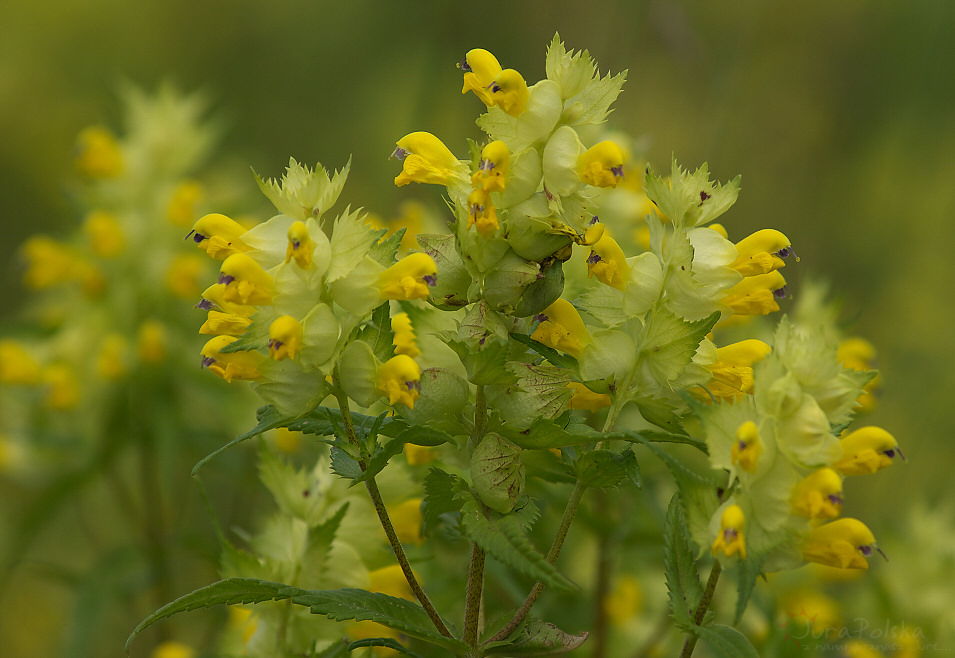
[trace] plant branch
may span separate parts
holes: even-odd
[[[712,568],[701,599],[694,613],[693,621],[696,626],[700,626],[712,600],[719,578],[721,571],[721,564],[717,559]],[[698,634],[690,634],[686,639],[679,658],[689,658],[692,654],[698,639]]]
[[[483,586],[485,559],[485,550],[473,543],[468,578],[465,612],[463,640],[470,646],[476,646],[478,635]]]

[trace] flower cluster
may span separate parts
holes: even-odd
[[[228,216],[216,213],[203,216],[194,225],[188,236],[200,249],[221,262],[217,282],[206,289],[198,306],[209,313],[199,332],[212,336],[201,350],[202,365],[225,380],[250,380],[259,395],[287,415],[298,415],[315,407],[331,392],[326,379],[335,376],[350,397],[364,407],[383,397],[390,403],[414,407],[421,370],[410,355],[396,352],[391,343],[376,355],[368,341],[355,339],[361,331],[390,332],[388,300],[425,299],[436,282],[437,267],[430,256],[416,252],[394,262],[400,238],[379,242],[385,231],[370,227],[363,212],[346,210],[333,220],[324,214],[335,204],[347,177],[349,165],[330,176],[320,164],[314,170],[291,161],[281,182],[259,180],[260,187],[281,214],[247,230]],[[372,322],[372,312],[378,307],[384,311]]]

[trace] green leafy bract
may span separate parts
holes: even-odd
[[[683,509],[679,494],[674,494],[668,507],[664,530],[664,565],[667,588],[669,593],[671,614],[677,626],[686,632],[695,633],[698,628],[692,618],[695,609],[701,600],[703,591],[696,565],[687,537]]]

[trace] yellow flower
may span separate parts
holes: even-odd
[[[414,595],[399,565],[394,565],[369,572],[369,590],[372,591],[407,600],[414,600]],[[369,621],[362,621],[348,624],[347,631],[350,638],[359,639],[386,637],[400,639],[400,634],[394,629]],[[376,656],[394,656],[399,655],[395,651],[387,648],[375,647],[373,650]]]
[[[194,658],[196,655],[196,650],[192,647],[177,641],[165,641],[157,646],[151,655],[151,658]]]
[[[451,151],[433,134],[426,132],[415,132],[407,135],[398,141],[392,156],[403,161],[402,172],[395,179],[395,185],[400,186],[413,182],[446,185],[450,178],[457,176],[461,168],[461,164]]]
[[[266,357],[256,351],[240,351],[228,353],[223,353],[219,351],[238,339],[231,336],[217,336],[206,342],[201,351],[202,360],[201,365],[228,382],[235,379],[246,380],[256,380],[260,378],[258,367]]]
[[[115,215],[104,211],[94,210],[87,215],[84,221],[83,230],[89,240],[90,244],[95,255],[102,258],[109,258],[117,256],[122,253],[125,245],[125,239],[118,220]]]
[[[857,371],[870,371],[875,369],[876,349],[868,340],[860,337],[850,337],[841,341],[838,346],[837,357],[844,367]],[[876,407],[876,398],[882,387],[882,377],[878,373],[863,387],[863,392],[857,400],[860,409],[864,411],[870,411]]]
[[[22,344],[11,339],[0,339],[0,384],[34,385],[40,382],[41,376],[41,370],[39,365]]]
[[[168,335],[165,326],[157,320],[147,320],[140,325],[137,338],[137,350],[140,361],[146,364],[157,364],[165,359],[167,352]]]
[[[748,236],[736,244],[738,257],[730,266],[745,277],[768,273],[785,266],[784,259],[793,253],[789,239],[782,233],[773,229],[763,229]]]
[[[571,303],[564,299],[559,298],[534,318],[539,320],[539,325],[532,334],[531,338],[548,346],[567,353],[578,358],[586,345],[593,341],[578,313]]]
[[[802,549],[803,558],[808,561],[844,569],[848,568],[867,569],[868,565],[866,558],[871,555],[875,542],[874,536],[866,525],[854,518],[843,518],[816,527],[811,530]]]
[[[110,131],[101,126],[90,126],[81,131],[77,138],[75,164],[76,171],[90,178],[108,179],[118,177],[123,172],[123,159],[120,147],[116,139]]]
[[[223,283],[215,283],[202,292],[202,300],[195,306],[206,311],[217,308],[226,313],[239,316],[246,318],[250,317],[256,310],[252,305],[229,302],[226,298],[227,285]]]
[[[417,363],[410,357],[406,355],[396,355],[377,368],[376,377],[376,391],[387,397],[390,405],[401,404],[413,409],[415,400],[420,396],[420,383],[421,370]]]
[[[722,301],[732,309],[734,313],[741,315],[763,315],[779,310],[777,300],[786,296],[786,281],[778,271],[773,271],[768,273],[746,277],[732,288]]]
[[[569,402],[570,409],[583,409],[594,412],[601,408],[610,406],[611,402],[610,398],[607,394],[595,393],[581,383],[577,382],[569,382],[568,387],[575,391]]]
[[[249,247],[240,238],[247,230],[236,221],[222,214],[212,213],[203,216],[193,225],[193,229],[187,234],[187,238],[191,237],[196,244],[211,257],[220,260],[224,260],[229,256],[237,253],[249,251]]]
[[[223,261],[220,271],[218,282],[226,285],[221,295],[225,301],[236,304],[249,305],[271,305],[274,292],[274,283],[272,278],[257,262],[247,255],[241,252],[230,255]]]
[[[488,193],[497,191],[504,192],[506,184],[506,178],[510,164],[510,153],[507,146],[503,141],[495,140],[486,145],[482,150],[477,171],[472,175],[471,179],[473,187],[481,187]]]
[[[76,280],[78,275],[78,257],[70,247],[49,237],[41,235],[29,237],[20,249],[27,263],[27,269],[24,275],[24,282],[27,287],[34,289],[44,289],[63,283]]]
[[[381,300],[391,299],[396,300],[427,299],[430,293],[430,287],[436,284],[437,267],[434,260],[428,254],[417,252],[403,258],[382,272],[379,277],[378,283],[379,295]]]
[[[288,454],[296,454],[300,449],[302,444],[303,434],[300,432],[294,431],[287,428],[278,428],[273,435],[273,440],[276,447],[282,452]]]
[[[437,453],[432,447],[424,446],[420,446],[413,444],[405,444],[404,449],[405,457],[409,465],[414,466],[426,464],[432,462],[437,457]]]
[[[269,329],[269,337],[268,346],[270,357],[278,362],[286,358],[293,359],[302,347],[303,331],[302,325],[293,316],[283,315],[272,322]]]
[[[47,387],[45,402],[50,408],[58,410],[67,410],[76,407],[79,402],[81,392],[79,382],[74,371],[67,363],[53,363],[43,371],[43,380]]]
[[[115,381],[126,375],[127,370],[126,358],[127,344],[125,337],[119,334],[109,334],[103,338],[96,364],[97,375],[106,380]]]
[[[642,589],[638,580],[628,574],[624,574],[617,579],[612,589],[603,602],[603,608],[608,618],[613,625],[623,627],[642,611],[643,595]]]
[[[490,96],[494,103],[509,115],[516,118],[523,114],[526,109],[529,98],[529,90],[523,77],[515,69],[505,69],[500,72],[489,86]]]
[[[200,255],[195,253],[188,253],[175,255],[166,271],[166,286],[168,290],[178,297],[184,299],[193,299],[201,292],[200,281],[204,278],[208,261]]]
[[[302,269],[310,269],[313,263],[312,256],[315,246],[309,234],[305,223],[301,221],[295,221],[289,227],[287,232],[288,242],[285,261],[288,264],[293,258],[297,265]]]
[[[618,145],[612,141],[606,140],[588,149],[578,157],[577,166],[578,174],[582,182],[598,187],[615,187],[624,175],[623,168],[624,156],[622,151]]]
[[[188,226],[195,221],[196,205],[203,195],[203,188],[199,182],[187,180],[179,183],[174,190],[167,209],[167,219],[174,225],[183,227]]]
[[[630,277],[630,268],[624,253],[616,241],[605,230],[592,246],[590,254],[587,259],[588,278],[594,276],[603,283],[620,290],[625,289]]]
[[[829,519],[837,517],[841,513],[843,504],[843,477],[832,468],[824,467],[813,472],[802,480],[794,487],[792,497],[792,509],[794,514],[809,518]]]
[[[896,454],[902,457],[897,441],[892,435],[882,428],[874,426],[866,426],[849,433],[840,442],[843,449],[843,457],[832,466],[844,475],[860,475],[874,473],[890,465]]]
[[[399,540],[404,544],[411,543],[420,545],[425,539],[421,534],[422,518],[421,508],[422,498],[413,498],[389,509],[389,514]]]
[[[748,339],[716,349],[717,361],[706,367],[711,371],[713,379],[706,385],[707,390],[717,399],[727,400],[740,399],[746,394],[752,393],[754,384],[753,365],[770,354],[771,350],[770,346],[764,342],[757,339]]]
[[[488,51],[483,49],[472,49],[466,55],[464,60],[457,65],[464,71],[462,94],[472,91],[488,107],[494,106],[495,102],[488,90],[502,69],[496,57]]]
[[[469,195],[467,199],[468,211],[468,220],[467,227],[476,226],[476,230],[485,238],[490,238],[499,228],[498,218],[488,192],[481,188],[475,188]]]
[[[741,559],[746,559],[746,552],[744,535],[745,517],[741,508],[737,505],[730,505],[723,512],[721,516],[721,529],[710,550],[715,554],[722,550],[725,557],[730,557],[738,553]]]
[[[414,330],[408,313],[398,313],[391,317],[391,327],[394,333],[393,343],[395,347],[395,354],[403,354],[413,358],[417,357],[421,352],[416,343]]]
[[[752,421],[746,421],[738,427],[736,434],[736,440],[731,447],[731,463],[749,473],[755,472],[758,460],[764,449],[756,424]]]

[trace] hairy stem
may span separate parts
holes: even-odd
[[[551,548],[546,557],[548,563],[552,565],[556,562],[586,487],[578,482],[573,491],[564,511],[560,526]],[[537,581],[522,605],[510,622],[491,638],[489,642],[499,641],[508,637],[524,620],[539,597],[544,587],[542,581]]]
[[[383,500],[375,478],[371,477],[366,482],[366,487],[383,529],[404,575],[416,598],[423,608],[439,633],[447,637],[453,637],[421,586],[413,572],[409,561],[395,530]],[[348,440],[357,447],[362,447],[351,419],[347,396],[339,389],[336,393]],[[357,460],[362,471],[367,468],[364,457]]]
[[[721,571],[721,563],[716,560],[712,568],[701,599],[694,613],[693,618],[694,624],[698,626],[702,623],[704,617],[713,597],[719,578]],[[689,658],[692,654],[698,639],[698,635],[694,634],[689,634],[686,639],[679,658]]]
[[[465,612],[463,640],[470,646],[476,646],[478,636],[483,585],[485,560],[485,551],[476,544],[473,543],[468,577]]]

